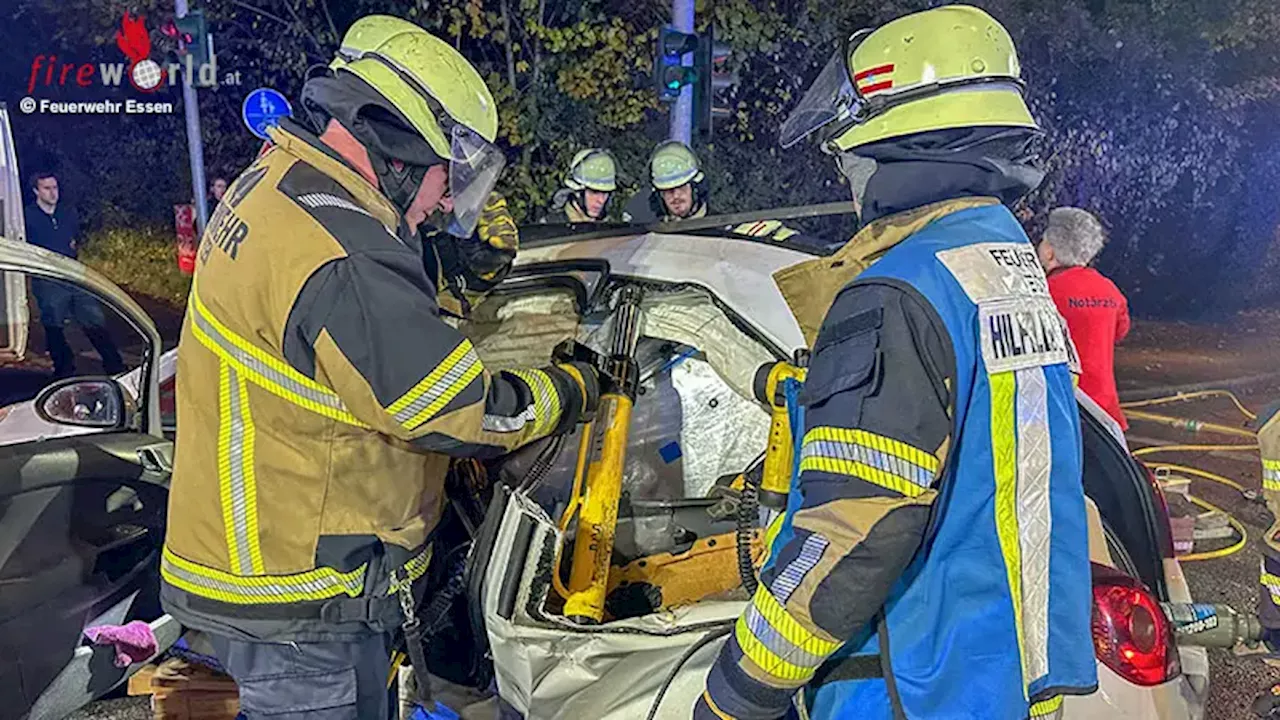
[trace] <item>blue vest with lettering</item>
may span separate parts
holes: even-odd
[[[1049,294],[1035,252],[1012,214],[1001,204],[961,210],[936,220],[896,246],[858,278],[886,278],[910,285],[930,303],[946,326],[955,354],[953,433],[930,529],[920,551],[890,593],[883,611],[884,638],[873,626],[847,644],[829,663],[850,655],[877,655],[887,646],[891,679],[837,680],[806,688],[805,699],[811,718],[872,718],[1024,720],[1033,703],[1060,695],[1089,693],[1098,685],[1091,636],[1091,584],[1078,411],[1068,364],[1069,338]]]

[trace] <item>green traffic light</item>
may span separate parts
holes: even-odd
[[[681,84],[678,80],[675,80],[668,82],[668,88],[674,90],[681,88]]]

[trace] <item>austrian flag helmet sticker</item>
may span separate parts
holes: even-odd
[[[858,92],[864,96],[893,88],[894,84],[893,76],[895,64],[883,64],[856,73],[854,77]]]
[[[155,92],[163,82],[163,71],[157,62],[149,58],[152,44],[142,16],[132,17],[127,11],[122,19],[121,28],[116,34],[116,45],[130,61],[129,76],[131,84],[141,92]]]

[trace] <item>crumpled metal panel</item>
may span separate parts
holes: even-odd
[[[742,473],[766,447],[770,415],[752,397],[753,374],[762,363],[772,360],[770,353],[735,326],[705,290],[693,288],[670,291],[647,290],[643,302],[636,360],[641,369],[641,391],[633,408],[622,489],[631,501],[705,497],[719,476]],[[544,293],[514,297],[492,297],[478,305],[461,329],[475,344],[481,360],[491,369],[546,364],[555,345],[577,333],[577,339],[601,353],[608,349],[612,321],[599,315],[581,321],[574,311],[571,294],[550,289]],[[567,503],[571,491],[579,441],[577,433],[564,440],[563,448],[534,496],[554,515]],[[679,529],[669,514],[635,519],[635,551],[644,554],[669,550]]]
[[[475,306],[469,319],[459,325],[459,329],[472,341],[484,365],[491,371],[519,367],[540,366],[548,364],[555,346],[564,340],[573,338],[578,334],[580,321],[577,315],[572,294],[564,290],[550,289],[543,293],[531,295],[489,297]]]
[[[697,348],[725,382],[744,398],[752,399],[755,370],[762,364],[776,359],[767,349],[741,331],[715,303],[707,291],[697,288],[684,288],[670,291],[647,291],[643,301],[640,331],[642,337],[662,339]],[[606,346],[611,323],[605,322],[585,334],[583,342],[600,349]]]
[[[646,717],[668,672],[691,647],[715,631],[720,635],[689,657],[661,701],[656,717],[665,720],[687,718],[726,636],[746,602],[717,600],[593,626],[579,626],[557,617],[549,622],[529,615],[529,604],[543,604],[535,594],[539,558],[545,556],[557,538],[556,528],[536,504],[517,494],[506,508],[487,569],[482,600],[486,628],[495,664],[496,680],[500,695],[528,720],[576,720],[580,718],[636,719]],[[507,619],[498,613],[503,585],[515,568],[521,568],[513,614]],[[511,557],[522,515],[536,525],[525,559]]]
[[[642,392],[634,406],[623,488],[633,500],[656,500],[704,496],[719,476],[743,471],[765,447],[770,416],[751,396],[756,368],[773,359],[769,352],[735,326],[705,290],[693,288],[670,291],[648,290],[643,301],[637,360],[642,369]],[[475,344],[481,359],[489,369],[546,364],[555,345],[575,334],[580,341],[598,351],[606,351],[612,323],[594,318],[582,322],[574,311],[571,294],[559,289],[515,297],[492,297],[475,307],[472,318],[459,327]],[[571,438],[545,480],[559,498],[568,495],[576,458],[577,438]]]

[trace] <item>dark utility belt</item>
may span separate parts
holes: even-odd
[[[287,621],[292,620],[315,621],[335,625],[357,622],[383,626],[390,628],[398,626],[401,621],[400,610],[397,598],[393,595],[377,597],[337,598],[321,601],[282,604],[234,605],[187,593],[190,608],[198,612],[223,616],[231,615],[250,620],[270,620]]]

